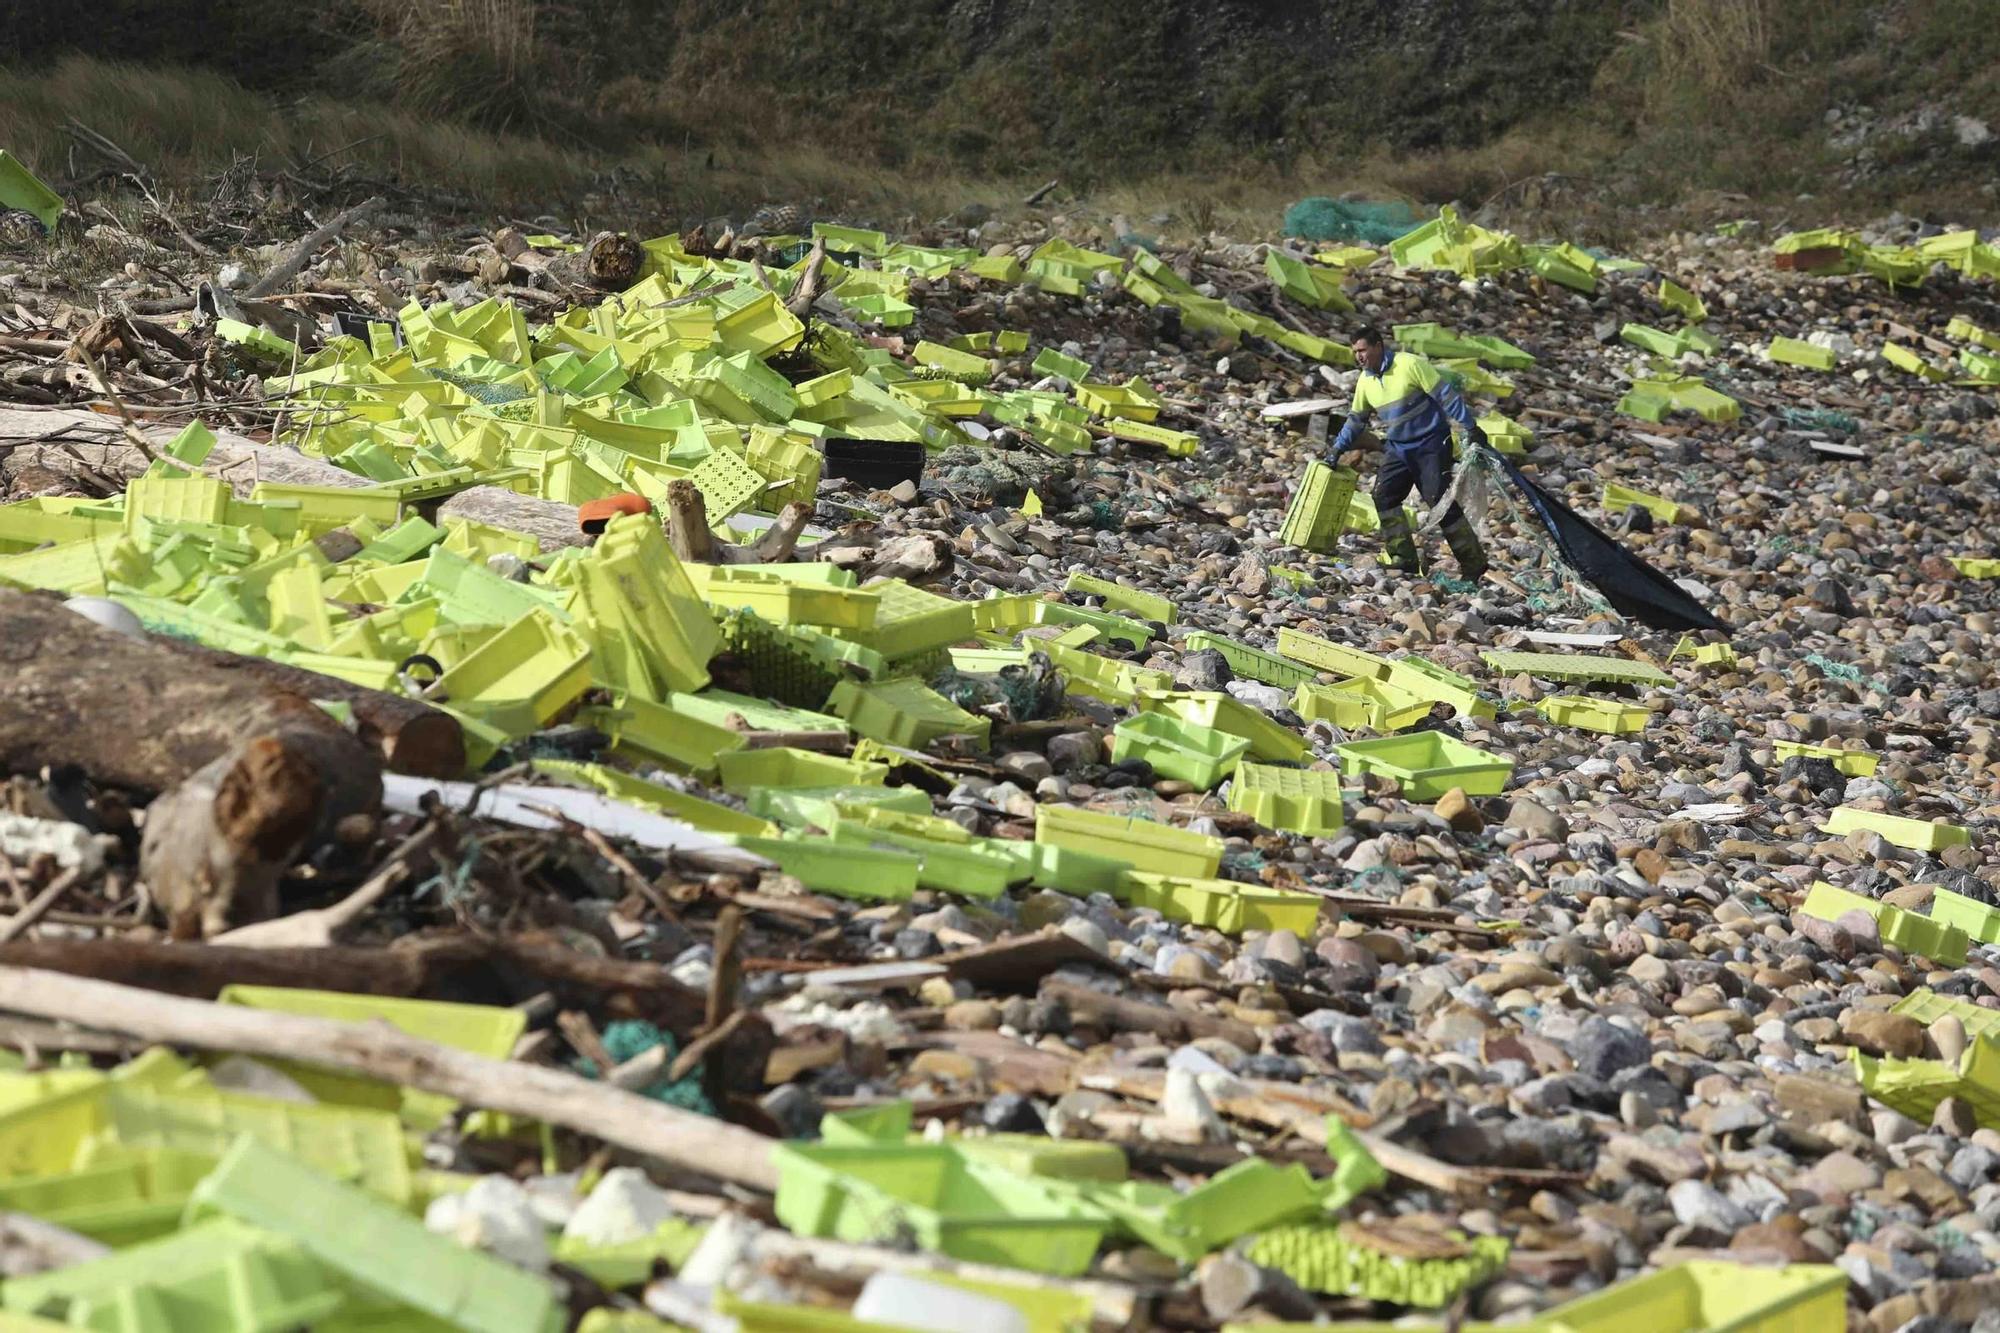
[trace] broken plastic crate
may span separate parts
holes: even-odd
[[[1899,1112],[1930,1124],[1939,1103],[1950,1096],[1969,1104],[1980,1127],[2000,1130],[2000,1043],[1990,1034],[1974,1035],[1957,1063],[1927,1059],[1874,1058],[1855,1048],[1851,1054],[1863,1089],[1872,1097]]]
[[[845,680],[834,687],[828,706],[861,736],[910,748],[921,748],[946,735],[968,735],[981,750],[987,747],[992,720],[968,713],[915,678],[906,677],[873,684]]]
[[[1964,930],[1899,909],[1892,905],[1821,881],[1814,883],[1804,902],[1794,912],[1835,922],[1848,911],[1861,912],[1874,921],[1881,939],[1908,953],[1917,954],[1950,967],[1963,964],[1970,943]]]
[[[781,1176],[774,1207],[780,1221],[795,1234],[866,1243],[903,1240],[952,1258],[1065,1276],[1085,1272],[1109,1226],[1109,1220],[1034,1180],[969,1161],[947,1145],[831,1147],[784,1143],[772,1149]]]
[[[1539,702],[1538,709],[1543,717],[1551,722],[1609,735],[1631,735],[1643,731],[1652,716],[1648,709],[1634,704],[1574,695],[1548,697]]]
[[[1843,776],[1854,777],[1873,776],[1879,764],[1879,756],[1866,751],[1780,740],[1773,744],[1774,753],[1780,761],[1795,757],[1828,760]]]
[[[882,785],[888,774],[888,765],[855,761],[788,747],[737,750],[720,756],[718,763],[723,789],[733,795],[746,796],[757,789],[772,788],[823,787]]]
[[[1377,678],[1356,676],[1327,685],[1307,682],[1296,687],[1293,702],[1294,711],[1307,721],[1325,721],[1346,729],[1365,727],[1382,733],[1400,732],[1429,716],[1435,703]]]
[[[1211,877],[1219,870],[1223,845],[1221,839],[1134,817],[1123,817],[1053,805],[1040,805],[1035,814],[1036,841],[1052,847],[1067,848],[1123,862],[1133,869],[1160,874]]]
[[[1288,763],[1302,761],[1311,749],[1296,733],[1255,707],[1220,691],[1148,691],[1139,694],[1138,705],[1143,712],[1165,712],[1184,720],[1242,737],[1250,743],[1250,757]]]
[[[1338,537],[1345,528],[1348,512],[1357,484],[1357,475],[1351,468],[1330,466],[1319,460],[1308,464],[1289,506],[1279,536],[1284,544],[1306,550],[1323,553],[1334,551]]]
[[[1971,832],[1960,826],[1861,810],[1843,805],[1831,811],[1822,827],[1823,831],[1843,835],[1862,830],[1876,832],[1893,845],[1912,850],[1935,852],[1954,845],[1970,845]]]
[[[1345,743],[1335,747],[1344,771],[1357,775],[1371,773],[1399,780],[1405,800],[1433,801],[1456,786],[1470,796],[1494,795],[1503,791],[1514,769],[1513,759],[1493,754],[1437,732],[1427,731]]]
[[[1111,755],[1114,764],[1142,758],[1157,776],[1187,782],[1201,791],[1211,790],[1234,771],[1250,745],[1249,739],[1157,712],[1141,712],[1119,722],[1113,729]]]
[[[1672,677],[1658,667],[1628,659],[1582,655],[1488,650],[1481,653],[1482,661],[1494,672],[1505,675],[1523,673],[1544,678],[1579,683],[1609,682],[1636,685],[1673,685]]]
[[[1030,879],[1029,871],[1015,858],[973,843],[970,839],[947,841],[843,816],[836,817],[828,837],[839,848],[871,848],[916,858],[916,885],[930,890],[993,900],[1005,894],[1012,886]]]
[[[416,1309],[470,1333],[555,1333],[564,1326],[564,1312],[549,1283],[501,1260],[428,1231],[421,1222],[357,1189],[331,1181],[276,1150],[246,1137],[239,1140],[195,1191],[188,1210],[192,1219],[220,1213],[293,1241],[355,1286]]]
[[[160,1148],[138,1150],[100,1139],[86,1146],[75,1169],[52,1175],[17,1178],[0,1183],[0,1209],[29,1215],[82,1234],[114,1248],[124,1248],[176,1231],[191,1190],[216,1164],[212,1154]]]
[[[599,791],[618,800],[680,820],[696,828],[715,833],[737,833],[755,836],[774,836],[778,830],[772,823],[723,805],[686,794],[603,765],[564,760],[537,759],[533,762],[536,773]]]
[[[1337,772],[1304,770],[1268,765],[1246,763],[1239,765],[1232,780],[1228,804],[1232,811],[1250,815],[1267,828],[1313,837],[1332,836],[1344,826],[1343,797]]]

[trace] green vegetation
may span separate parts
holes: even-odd
[[[580,222],[740,215],[764,202],[793,201],[886,221],[1014,200],[1048,176],[1145,232],[1270,226],[1283,204],[1308,193],[1378,192],[1426,203],[1490,200],[1613,243],[1630,210],[1740,193],[1731,209],[1783,208],[1805,192],[1858,209],[1938,210],[1976,221],[1991,215],[1999,142],[1968,149],[1953,134],[1954,114],[2000,124],[2000,34],[1984,0],[1580,0],[1529,7],[1502,0],[1400,7],[1171,1],[1144,8],[957,0],[853,0],[838,6],[710,0],[331,0],[311,29],[292,33],[249,0],[108,0],[85,53],[46,6],[30,15],[13,65],[0,67],[0,142],[40,164],[68,162],[70,116],[111,136],[169,184],[209,181],[247,158],[318,181],[334,176],[425,191],[447,208],[557,210]],[[1864,107],[1884,128],[1861,157],[1830,140],[1827,109]],[[142,55],[166,63],[140,68],[104,59]]]

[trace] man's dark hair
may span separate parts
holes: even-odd
[[[1366,325],[1355,331],[1350,339],[1350,343],[1365,343],[1376,346],[1383,345],[1384,339],[1379,329],[1372,325]]]

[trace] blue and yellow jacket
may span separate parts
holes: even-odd
[[[1332,457],[1338,458],[1378,412],[1382,419],[1385,446],[1402,455],[1428,447],[1442,447],[1448,443],[1447,419],[1458,424],[1473,442],[1485,438],[1456,382],[1421,355],[1389,348],[1380,375],[1363,371],[1355,387],[1351,412],[1332,444]]]

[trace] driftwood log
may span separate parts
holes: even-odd
[[[774,1191],[778,1181],[771,1140],[755,1132],[560,1071],[519,1062],[492,1060],[409,1036],[385,1025],[349,1023],[164,996],[148,991],[30,968],[0,967],[0,1011],[74,1021],[93,1029],[171,1045],[290,1060],[381,1079],[454,1098],[474,1107],[498,1110],[566,1127],[692,1173],[761,1190]]]
[[[152,460],[126,438],[120,419],[78,409],[0,407],[0,483],[11,478],[34,489],[56,480],[70,480],[108,490],[118,489],[146,470]],[[354,489],[371,484],[367,479],[284,446],[265,445],[225,430],[215,430],[216,445],[199,471],[228,481],[239,498],[248,498],[258,481]],[[438,506],[438,521],[460,516],[534,536],[545,551],[583,543],[572,506],[491,486],[478,486],[454,495]],[[141,425],[140,429],[157,445],[171,440],[178,430],[167,426]]]
[[[787,505],[774,523],[753,542],[739,545],[716,540],[710,526],[702,494],[692,481],[680,479],[668,482],[664,526],[671,548],[680,560],[708,564],[748,564],[781,562],[791,558],[812,513],[808,507],[796,504]]]
[[[237,673],[212,670],[172,648],[105,630],[47,597],[0,589],[0,773],[74,766],[98,782],[160,795],[147,813],[140,872],[178,933],[213,931],[275,913],[277,878],[301,849],[331,839],[345,818],[375,814],[381,792],[379,759],[303,695],[269,685],[249,688]]]
[[[378,752],[386,770],[420,777],[457,778],[466,771],[466,756],[462,726],[454,717],[422,701],[377,690],[284,663],[227,652],[180,640],[161,638],[153,641],[199,664],[200,669],[239,679],[243,689],[277,688],[315,700],[337,701],[349,705],[359,739]]]

